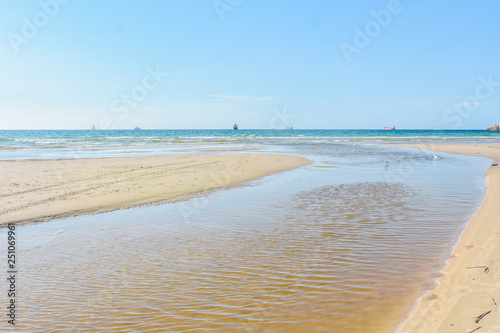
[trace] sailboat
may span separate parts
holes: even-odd
[[[96,130],[95,124],[92,125],[92,130]]]

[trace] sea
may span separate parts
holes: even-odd
[[[180,148],[193,145],[205,147],[212,145],[228,144],[237,145],[259,144],[268,146],[277,145],[324,144],[382,144],[386,143],[421,144],[476,143],[497,143],[500,138],[499,132],[491,132],[480,130],[325,130],[301,130],[294,130],[0,130],[0,159],[43,158],[113,156],[117,154],[135,155],[160,154],[168,154],[171,148]]]
[[[389,144],[498,144],[500,133],[470,130],[296,130],[102,130],[0,131],[0,160],[27,159],[53,159],[194,154],[250,154],[271,153],[303,156],[313,161],[310,165],[250,181],[242,185],[183,201],[118,210],[106,213],[87,215],[16,227],[18,243],[18,283],[16,331],[25,332],[368,332],[394,332],[414,308],[423,294],[432,288],[465,227],[480,205],[486,192],[485,172],[492,162],[486,158],[456,155],[415,148],[394,147]],[[2,279],[0,301],[6,309],[8,281]],[[0,239],[7,244],[7,231],[2,229]],[[3,260],[1,270],[7,272],[7,260]],[[3,316],[1,327],[7,328],[7,317]]]

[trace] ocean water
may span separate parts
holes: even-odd
[[[169,154],[172,149],[181,149],[187,147],[210,147],[223,144],[242,145],[255,144],[262,145],[318,143],[370,143],[374,144],[387,143],[405,143],[409,144],[422,143],[434,144],[439,143],[494,143],[500,141],[500,132],[491,132],[476,130],[397,130],[393,131],[377,130],[220,130],[93,130],[0,130],[0,159],[41,158],[111,156],[133,154],[147,154],[152,155]]]
[[[419,296],[432,287],[465,226],[480,204],[486,189],[484,174],[490,163],[488,159],[435,152],[437,159],[429,151],[378,146],[378,142],[495,142],[495,136],[478,133],[426,133],[421,136],[388,134],[382,131],[359,131],[356,136],[350,131],[309,131],[303,134],[298,131],[273,131],[280,135],[224,131],[175,134],[171,131],[161,134],[144,131],[112,132],[96,150],[82,137],[95,135],[90,131],[67,131],[63,133],[15,134],[8,139],[12,143],[24,136],[37,144],[13,150],[3,149],[2,158],[40,158],[81,157],[180,153],[177,147],[262,147],[260,151],[301,155],[313,160],[311,165],[248,182],[244,185],[186,201],[77,217],[18,227],[19,269],[18,332],[79,332],[96,331],[161,332],[391,332],[404,320]],[[47,140],[64,140],[75,143],[73,147],[45,147],[56,143]],[[141,136],[162,137],[161,143],[150,143]],[[0,303],[6,304],[6,293],[0,293]],[[0,230],[0,239],[6,239],[6,230]],[[1,288],[8,290],[5,280]]]

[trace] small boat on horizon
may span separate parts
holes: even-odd
[[[396,129],[395,126],[391,126],[393,127],[384,127],[384,130],[395,130]]]
[[[92,125],[92,130],[96,130],[95,124]]]
[[[139,131],[142,129],[140,127],[136,126],[134,129],[134,131]]]
[[[233,126],[233,130],[238,130],[238,125],[235,123]]]

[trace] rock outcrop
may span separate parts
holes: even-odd
[[[498,124],[497,124],[487,128],[486,131],[500,131],[500,123]]]

